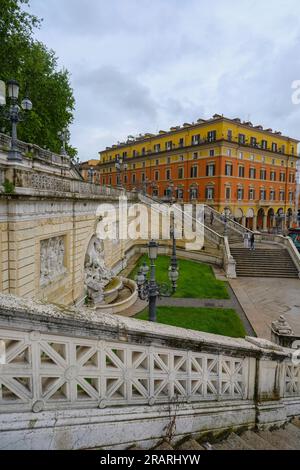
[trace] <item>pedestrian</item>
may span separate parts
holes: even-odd
[[[210,217],[210,224],[213,225],[214,220],[214,216],[213,212],[211,212]]]
[[[255,250],[255,237],[253,232],[250,237],[250,248],[252,251]]]
[[[249,248],[249,241],[248,232],[246,232],[243,234],[244,248]]]

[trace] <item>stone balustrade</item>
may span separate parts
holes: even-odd
[[[218,432],[227,427],[266,427],[284,423],[291,417],[300,413],[300,364],[293,361],[293,351],[257,338],[235,339],[135,320],[106,314],[98,314],[85,308],[78,310],[34,303],[28,300],[0,294],[0,339],[2,352],[0,374],[0,448],[74,448],[100,446],[121,447],[137,441],[146,447],[162,438],[170,419],[177,420],[174,438],[179,438],[188,433]]]

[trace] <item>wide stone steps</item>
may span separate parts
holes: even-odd
[[[231,247],[231,253],[236,262],[236,275],[242,277],[254,277],[283,278],[298,278],[298,271],[294,263],[287,250],[283,249],[276,249],[258,248],[252,251],[246,248],[237,248]]]
[[[250,430],[239,433],[230,432],[225,438],[211,442],[207,442],[204,438],[196,439],[193,437],[189,437],[180,442],[176,445],[172,445],[170,442],[164,441],[157,445],[154,450],[192,450],[196,451],[213,450],[272,450],[300,450],[300,422],[299,418],[295,418],[292,422],[280,429],[260,431],[258,430]]]

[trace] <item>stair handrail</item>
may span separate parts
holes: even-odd
[[[209,236],[206,237],[211,241],[217,244],[217,246],[224,245],[224,236],[221,235],[217,232],[213,230],[204,223],[201,222],[197,219],[184,212],[182,209],[179,209],[177,204],[176,204],[172,206],[175,207],[177,211],[179,211],[181,215],[183,215],[191,220],[195,223],[199,225],[202,230],[204,227],[205,234]],[[155,203],[156,204],[158,203],[163,206],[167,209],[169,208],[169,205],[158,198],[153,198],[148,195],[143,194],[139,193],[139,199],[143,202],[147,204],[151,204]]]
[[[233,220],[229,217],[227,217],[227,225],[233,230],[243,235],[245,233],[251,233],[249,234],[255,233],[254,231],[248,228]],[[205,205],[205,210],[209,212],[209,211],[214,213],[215,218],[219,221],[224,225],[225,225],[225,220],[223,215],[215,209],[210,206],[206,204]]]

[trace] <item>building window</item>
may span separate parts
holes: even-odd
[[[191,169],[191,178],[196,178],[197,176],[198,170],[198,166],[192,166]]]
[[[232,130],[228,130],[227,133],[227,137],[228,141],[232,141]]]
[[[167,164],[171,164],[171,159],[169,156],[167,159]]]
[[[123,158],[126,158],[127,156],[127,152],[123,152]]]
[[[289,181],[290,183],[294,183],[295,181],[295,175],[292,173],[290,173],[289,176]]]
[[[238,175],[240,178],[244,178],[245,173],[245,169],[244,166],[239,166],[238,169]]]
[[[206,171],[206,176],[215,176],[215,164],[209,164],[208,166],[207,164]]]
[[[136,164],[133,164],[132,167],[134,170],[136,168]]]
[[[293,192],[289,192],[289,202],[292,203],[293,201]]]
[[[161,149],[160,144],[155,144],[154,146],[154,150],[156,153],[160,152],[160,147]]]
[[[124,183],[127,183],[128,180],[127,175],[124,175]]]
[[[135,157],[138,155],[137,151],[135,150],[133,150],[133,152],[132,156]]]
[[[134,174],[132,174],[132,183],[134,184],[136,181],[136,175]]]
[[[172,145],[173,147],[172,141],[167,141],[169,142],[166,142],[165,146],[166,150],[172,150]]]
[[[249,171],[249,178],[251,179],[255,179],[256,177],[256,169],[254,168],[250,168]]]
[[[191,188],[190,191],[190,199],[197,199],[198,197],[198,189],[196,188]]]
[[[267,149],[267,141],[266,140],[262,140],[261,143],[261,148],[265,150]]]
[[[142,155],[145,155],[146,153],[146,149],[144,146],[142,149]]]
[[[159,171],[155,171],[154,177],[155,181],[158,181],[159,179]]]
[[[262,189],[260,191],[260,199],[261,201],[265,201],[266,199],[266,190]]]
[[[244,192],[243,188],[238,188],[237,193],[237,197],[238,201],[239,201],[243,200]]]
[[[277,152],[278,147],[277,144],[278,143],[272,143],[272,152]]]
[[[257,139],[255,137],[251,137],[250,141],[250,145],[254,147],[258,146],[257,145]]]
[[[159,160],[156,160],[156,166],[160,165],[159,164]]]
[[[266,171],[265,169],[261,169],[260,172],[260,179],[262,180],[266,180]]]
[[[194,152],[193,154],[193,158],[195,161],[198,157],[198,152]]]
[[[285,192],[282,190],[280,190],[280,200],[281,202],[284,201],[285,197]]]
[[[254,161],[254,155],[252,154],[250,154],[250,160],[253,161]]]
[[[270,174],[270,180],[272,181],[276,181],[276,172],[275,171],[271,171]]]
[[[184,195],[184,190],[182,189],[177,189],[176,195],[177,199],[183,199]]]
[[[192,145],[198,145],[200,142],[200,136],[199,134],[197,135],[193,135],[192,138]]]
[[[230,187],[226,187],[225,193],[225,197],[228,202],[231,198],[231,189]]]
[[[284,167],[285,165],[284,166],[284,161],[282,159],[281,164],[281,166]]]
[[[180,148],[184,147],[184,139],[182,138],[180,138],[179,142],[179,146]]]
[[[263,155],[261,161],[262,159],[262,163],[265,163],[266,160],[264,156]]]
[[[255,190],[252,188],[250,188],[249,191],[249,200],[252,201],[255,199]]]
[[[270,192],[270,201],[275,201],[275,192],[276,191],[272,190]]]
[[[227,149],[227,153],[226,151],[228,157],[231,157],[232,154],[231,149]]]
[[[216,130],[212,130],[214,131],[209,131],[207,135],[208,139],[208,142],[212,142],[216,141]]]
[[[281,148],[281,152],[284,153],[285,153],[285,145],[282,145]]]
[[[207,187],[206,190],[206,199],[209,200],[213,200],[214,198],[214,188],[212,187]]]
[[[246,139],[245,135],[240,133],[238,136],[238,140],[239,144],[245,144],[246,140]]]
[[[172,170],[168,169],[166,171],[166,179],[169,180],[171,179],[171,171]]]
[[[228,176],[232,176],[232,174],[233,168],[231,164],[225,164],[225,175]]]
[[[185,156],[181,155],[180,154],[179,161],[183,162],[184,161],[184,157]]]
[[[272,159],[272,165],[275,165],[275,159]]]
[[[141,178],[142,182],[145,182],[146,177],[145,179],[145,173],[142,173]]]
[[[178,167],[178,179],[182,179],[184,176],[184,170],[181,166],[179,169]]]
[[[212,157],[215,155],[215,150],[214,149],[210,149],[209,152],[209,156]]]
[[[238,157],[241,161],[243,158],[243,152],[239,152],[238,155]]]
[[[294,162],[291,162],[291,168],[295,167],[294,166]]]
[[[285,182],[285,173],[282,173],[281,171],[280,176],[280,182]]]

